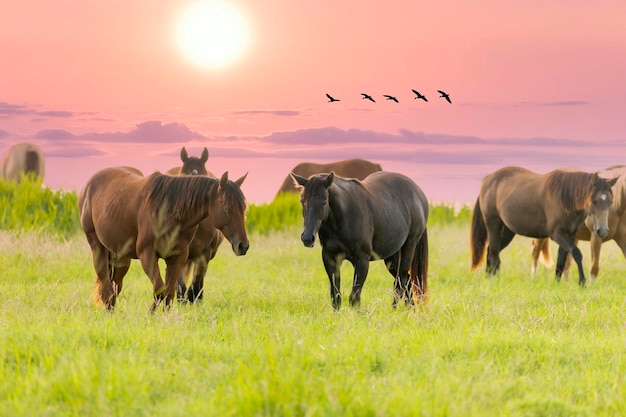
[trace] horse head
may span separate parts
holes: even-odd
[[[183,164],[180,170],[180,174],[191,175],[208,175],[205,165],[208,160],[209,155],[206,146],[203,150],[200,158],[194,157],[189,157],[185,147],[183,147],[180,154],[181,160]]]
[[[589,197],[587,209],[587,218],[586,222],[594,233],[601,238],[606,237],[609,233],[608,221],[609,211],[613,203],[613,197],[612,187],[616,182],[618,178],[613,178],[609,180],[602,178],[594,172],[591,183],[591,191]]]
[[[233,252],[238,256],[245,255],[249,247],[249,242],[245,226],[245,221],[246,203],[245,198],[240,188],[247,175],[247,173],[235,181],[228,180],[228,172],[225,172],[219,180],[217,191],[217,197],[212,205],[210,212],[210,217],[213,225],[222,232],[225,237],[230,241]]]
[[[329,188],[333,183],[335,176],[334,172],[327,174],[317,174],[307,179],[292,172],[291,175],[297,187],[303,188],[300,199],[304,221],[304,229],[301,235],[301,240],[306,247],[313,247],[316,236],[322,223],[328,216],[330,211],[329,202]]]

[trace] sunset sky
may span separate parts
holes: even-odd
[[[385,170],[401,172],[413,178],[433,201],[464,202],[476,199],[482,177],[503,165],[521,165],[542,173],[565,165],[590,171],[626,162],[626,5],[623,0],[476,1],[406,1],[320,0],[313,2],[286,0],[231,0],[226,3],[241,16],[240,26],[222,17],[217,35],[210,33],[181,40],[186,9],[198,1],[170,0],[122,0],[94,1],[62,0],[3,0],[0,15],[0,154],[14,143],[26,141],[39,144],[46,155],[46,183],[53,188],[81,189],[97,169],[119,165],[132,165],[147,173],[176,166],[182,145],[194,156],[206,146],[210,154],[208,169],[220,175],[226,169],[236,178],[250,171],[242,189],[251,203],[270,202],[291,167],[302,161],[326,162],[359,156],[380,163]],[[230,41],[241,34],[244,48],[232,62],[210,67],[187,55],[189,47],[209,48],[216,35],[221,46],[231,47]],[[438,97],[437,89],[448,91],[452,105]],[[427,96],[428,102],[414,99],[413,88]],[[399,103],[384,100],[383,93],[397,96]],[[361,99],[361,92],[374,96],[376,103]],[[326,92],[342,101],[328,104]]]

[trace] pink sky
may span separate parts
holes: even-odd
[[[17,141],[39,143],[46,155],[46,184],[80,190],[92,174],[106,166],[133,165],[148,173],[177,165],[181,145],[197,156],[205,145],[210,153],[208,168],[216,174],[228,170],[234,178],[250,172],[242,189],[251,203],[269,202],[291,168],[300,161],[328,162],[357,156],[379,162],[386,170],[402,172],[414,179],[433,201],[474,201],[483,176],[503,165],[520,165],[542,172],[564,166],[576,166],[589,171],[626,162],[626,7],[623,1],[569,0],[510,2],[492,0],[427,2],[419,1],[355,1],[231,0],[248,19],[252,40],[243,57],[225,69],[211,70],[192,64],[175,44],[174,25],[187,2],[180,0],[110,0],[105,2],[20,0],[4,0],[0,18],[0,154]],[[413,99],[412,87],[427,95],[429,103]],[[436,96],[438,88],[450,92],[451,105]],[[360,99],[361,91],[373,95],[377,104]],[[383,100],[383,93],[397,96],[399,104]],[[327,103],[326,92],[342,100],[337,103]]]

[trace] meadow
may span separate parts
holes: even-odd
[[[530,239],[519,237],[502,253],[502,271],[496,278],[470,271],[468,210],[456,214],[447,206],[435,206],[429,227],[430,255],[430,300],[426,306],[392,308],[392,281],[381,262],[372,263],[359,310],[345,305],[336,313],[330,305],[328,283],[321,261],[319,243],[312,250],[300,244],[300,225],[251,226],[251,248],[245,257],[235,257],[226,243],[209,266],[203,302],[195,305],[178,304],[150,315],[151,287],[138,262],[134,261],[113,314],[96,307],[89,297],[95,277],[88,245],[80,232],[56,233],[41,229],[3,227],[0,236],[0,416],[181,416],[185,415],[228,416],[609,416],[626,414],[626,287],[624,258],[614,243],[604,244],[599,280],[584,289],[578,287],[575,270],[569,279],[556,284],[553,269],[540,268],[538,276],[530,278]],[[344,263],[342,293],[350,293],[351,265]],[[276,207],[267,206],[250,208],[249,221]],[[586,270],[589,266],[589,244],[581,243]],[[292,215],[275,215],[284,222]],[[280,203],[292,207],[295,200]]]

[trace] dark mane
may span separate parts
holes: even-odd
[[[557,170],[549,173],[546,183],[547,192],[556,196],[566,210],[571,211],[580,210],[584,209],[587,205],[591,196],[593,183],[593,178],[594,174],[583,172],[568,172]]]
[[[200,211],[208,193],[215,190],[218,185],[218,180],[206,177],[198,176],[190,176],[178,177],[166,175],[156,172],[148,178],[146,186],[148,187],[148,204],[151,212],[156,213],[162,209],[178,218],[182,212]]]
[[[243,213],[245,213],[247,204],[244,196],[239,187],[233,182],[229,181],[226,187],[226,191],[223,196],[224,200],[225,207],[235,207]],[[220,180],[215,180],[218,182]]]

